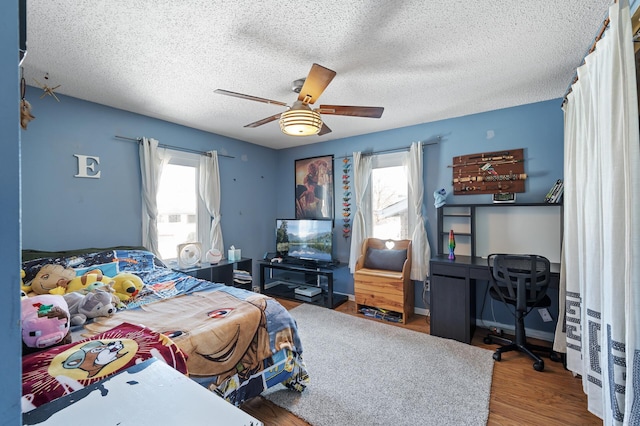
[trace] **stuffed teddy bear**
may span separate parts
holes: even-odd
[[[61,265],[49,264],[42,266],[28,287],[26,293],[30,294],[30,291],[38,295],[54,293],[63,294],[69,282],[75,278],[76,274],[75,270],[71,268],[66,268]]]
[[[48,295],[38,295],[26,298],[21,301],[21,321],[23,350],[23,354],[29,353],[49,347],[61,344],[71,343],[70,324],[70,316],[68,306],[63,296],[55,295]]]
[[[136,275],[131,273],[121,272],[114,276],[113,280],[114,280],[113,288],[117,297],[123,302],[127,301],[135,297],[144,286],[142,279]]]
[[[25,285],[24,282],[24,278],[26,275],[25,271],[21,268],[21,285],[20,296],[21,300],[27,298],[27,294],[30,289],[30,287]]]
[[[22,99],[20,103],[20,125],[25,131],[29,122],[36,118],[31,113],[32,108],[30,103],[26,99]]]
[[[68,293],[62,296],[68,305],[70,316],[70,321],[73,326],[83,325],[87,320],[103,316],[106,317],[112,316],[116,311],[116,307],[112,302],[112,294],[101,289],[96,289],[85,294],[78,292],[74,292]]]
[[[80,276],[75,277],[70,280],[62,292],[60,287],[53,290],[49,293],[58,294],[64,294],[74,292],[82,291],[86,292],[106,286],[112,288],[114,282],[113,278],[103,275],[102,271],[98,269],[94,270],[91,270]]]

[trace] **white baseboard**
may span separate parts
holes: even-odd
[[[419,315],[428,316],[430,315],[430,310],[427,308],[422,308],[414,307],[414,313]],[[355,301],[355,297],[353,294],[349,294],[334,292],[335,294],[339,294],[344,295],[348,297],[348,300],[356,302]]]
[[[484,328],[491,328],[493,327],[501,329],[509,334],[515,333],[515,328],[513,325],[509,325],[491,321],[476,319],[476,326]],[[554,333],[541,331],[539,330],[525,328],[526,335],[529,337],[550,342],[554,342]]]
[[[429,316],[430,314],[430,310],[426,308],[421,308],[415,307],[414,309],[414,313],[425,316]]]
[[[509,325],[496,322],[477,319],[476,324],[477,327],[488,328],[494,327],[499,328],[510,334],[515,333],[515,328],[513,325]],[[531,329],[526,328],[525,330],[527,336],[533,338],[549,342],[554,342],[554,333]],[[414,308],[414,313],[425,316],[429,316],[430,310],[426,308],[419,308]],[[355,296],[351,294],[337,293],[335,294],[342,294],[349,297],[347,298],[351,301],[355,301]]]
[[[338,294],[342,295],[347,296],[349,301],[354,301],[355,303],[355,296],[353,294],[349,294],[337,292],[334,291],[334,294]]]
[[[414,313],[425,316],[429,316],[429,309],[415,307],[414,309]],[[348,297],[348,300],[356,302],[355,301],[355,296],[351,294],[346,294],[342,293],[334,292],[334,294],[339,294],[344,295]]]

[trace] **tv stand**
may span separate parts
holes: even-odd
[[[314,262],[303,265],[284,262],[283,263],[260,261],[260,292],[265,295],[309,303],[333,309],[348,299],[347,295],[334,294],[333,290],[334,274],[335,270],[346,266],[346,264],[340,264],[324,267]],[[315,287],[322,289],[320,294],[310,297],[295,292],[296,288],[303,287]],[[283,271],[282,276],[274,277],[274,271]],[[267,278],[267,269],[269,274]]]

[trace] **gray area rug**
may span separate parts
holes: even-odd
[[[304,392],[298,393],[279,385],[264,393],[265,397],[315,426],[354,425],[485,425],[488,419],[490,390],[494,363],[491,351],[382,323],[307,304],[290,310],[297,322],[303,345],[303,358],[309,372],[311,382]]]

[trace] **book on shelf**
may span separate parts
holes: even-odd
[[[558,203],[563,193],[564,185],[562,179],[558,179],[552,188],[550,189],[545,198],[545,202],[550,203]]]
[[[554,195],[551,200],[550,203],[559,203],[562,196],[563,195],[564,185],[562,184],[558,190]]]

